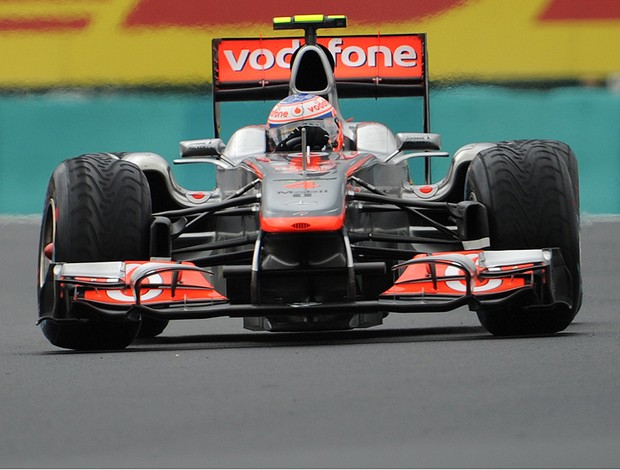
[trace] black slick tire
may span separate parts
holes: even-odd
[[[560,248],[569,274],[572,307],[536,308],[514,303],[500,310],[478,310],[477,314],[482,326],[494,335],[516,335],[549,334],[564,330],[572,321],[579,310],[582,300],[582,287],[580,263],[579,190],[577,161],[569,146],[561,142],[545,140],[522,140],[502,142],[482,151],[472,160],[466,176],[465,197],[483,203],[488,210],[491,245],[490,250],[509,250],[543,248]]]
[[[59,164],[51,176],[45,198],[39,246],[38,290],[40,326],[47,339],[58,347],[79,350],[105,350],[126,348],[134,339],[140,327],[140,320],[107,321],[92,315],[83,307],[72,308],[70,304],[62,314],[52,313],[52,303],[57,301],[46,294],[45,279],[50,262],[87,262],[133,260],[146,260],[149,255],[149,229],[151,221],[151,200],[148,182],[140,169],[132,163],[121,160],[114,154],[89,154],[66,160]]]

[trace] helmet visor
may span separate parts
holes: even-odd
[[[276,148],[278,146],[293,135],[299,135],[298,129],[305,127],[317,127],[323,129],[329,137],[329,141],[333,145],[338,141],[339,127],[334,117],[327,117],[329,118],[307,120],[303,120],[292,122],[276,127],[268,129],[268,135]]]

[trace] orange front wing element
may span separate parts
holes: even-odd
[[[216,291],[205,275],[205,271],[196,267],[191,263],[131,261],[124,263],[125,268],[124,277],[121,281],[124,287],[115,286],[115,279],[78,277],[74,278],[76,282],[89,287],[84,289],[81,298],[87,301],[108,304],[120,305],[141,303],[142,304],[165,304],[207,302],[224,302],[228,300],[225,296]],[[112,285],[108,289],[106,283]]]
[[[426,295],[431,296],[435,295],[460,297],[466,294],[481,296],[507,292],[519,289],[532,284],[534,271],[544,266],[544,260],[520,258],[511,260],[507,257],[504,265],[491,264],[487,265],[479,260],[482,253],[487,256],[492,252],[472,251],[465,251],[456,253],[437,253],[430,255],[417,255],[410,261],[399,266],[405,268],[393,286],[382,294],[383,298],[391,296],[401,297]]]

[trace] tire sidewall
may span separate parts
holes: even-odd
[[[548,311],[528,312],[521,306],[512,305],[500,312],[478,311],[478,315],[484,327],[495,334],[550,333],[563,330],[569,325],[580,308],[582,300],[582,287],[580,261],[579,204],[577,163],[573,153],[566,144],[553,141],[531,140],[501,142],[482,151],[472,160],[467,172],[465,187],[465,198],[483,203],[487,207],[491,240],[491,249],[509,250],[559,247],[572,280],[571,285],[574,306],[569,310],[558,308]],[[547,169],[554,167],[558,176],[551,185],[549,176],[545,183],[553,189],[537,196],[536,183],[539,176],[536,172],[539,163],[535,158],[546,158],[548,162]],[[516,185],[523,181],[535,187],[529,192],[517,187],[514,193],[525,199],[517,210],[505,210],[511,184]],[[500,171],[509,172],[511,165],[519,168],[514,170],[514,178],[498,177]],[[553,218],[544,216],[553,213]]]
[[[71,349],[118,349],[126,347],[136,337],[140,325],[139,321],[108,322],[93,316],[81,308],[67,311],[52,306],[59,301],[52,294],[50,282],[44,283],[45,265],[50,263],[44,258],[45,245],[53,241],[52,262],[87,262],[135,260],[148,259],[148,246],[151,211],[150,191],[146,177],[136,165],[109,154],[89,154],[66,160],[60,163],[52,174],[46,191],[39,245],[38,293],[39,307],[39,317],[50,318],[41,321],[41,329],[50,342],[60,347]],[[118,214],[127,207],[116,206],[116,199],[102,203],[104,197],[116,197],[122,201],[126,193],[133,199],[128,203],[134,223],[125,226],[122,221],[128,218]],[[91,241],[83,235],[82,230],[85,219],[95,230],[99,228],[108,235]],[[73,318],[89,318],[88,322],[67,323],[62,321],[67,314]],[[109,173],[103,176],[96,176],[95,166]],[[110,237],[119,237],[119,243],[108,243]],[[87,203],[80,198],[80,194],[88,194]],[[119,196],[109,193],[119,192]]]

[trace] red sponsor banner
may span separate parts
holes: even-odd
[[[318,37],[318,43],[326,47],[334,58],[336,65],[335,74],[337,80],[360,79],[371,77],[380,77],[384,79],[422,79],[424,72],[423,68],[424,40],[422,35],[406,35],[351,36],[347,37]],[[290,61],[293,54],[302,44],[303,40],[299,38],[260,38],[258,39],[222,39],[217,46],[218,72],[220,82],[238,82],[287,81],[290,75]]]

